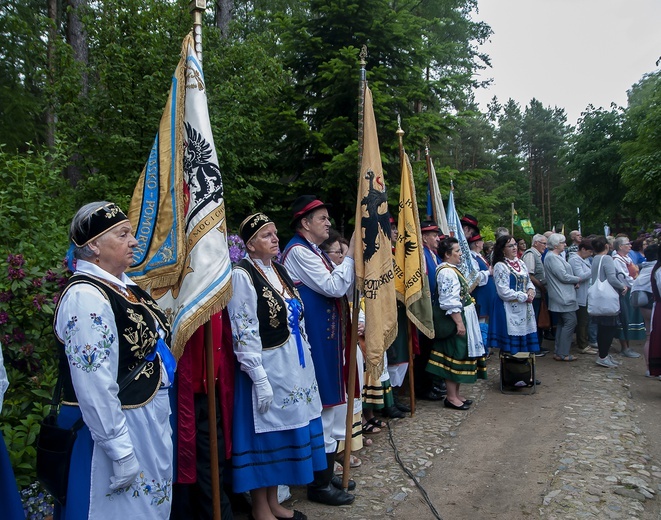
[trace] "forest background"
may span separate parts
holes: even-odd
[[[476,78],[488,76],[489,58],[480,49],[492,31],[479,17],[477,0],[218,0],[206,10],[203,40],[204,67],[212,126],[224,183],[229,229],[235,231],[243,217],[258,209],[279,221],[281,236],[287,237],[291,201],[304,192],[332,202],[335,227],[350,234],[356,198],[359,55],[362,45],[368,46],[367,77],[372,91],[391,210],[396,215],[400,175],[396,117],[401,117],[405,147],[411,158],[423,216],[426,184],[425,146],[429,147],[445,199],[452,179],[458,211],[477,216],[487,236],[498,226],[509,227],[512,203],[521,217],[530,217],[535,230],[576,229],[579,206],[583,234],[602,233],[606,222],[614,232],[652,232],[661,218],[661,72],[653,69],[630,88],[627,107],[587,108],[575,127],[568,125],[564,110],[533,99],[523,107],[513,101],[493,99],[484,113],[474,101],[475,90],[486,85]],[[67,227],[78,206],[93,200],[113,200],[126,209],[153,142],[183,39],[192,26],[187,3],[173,0],[3,0],[0,6],[0,221],[0,260],[4,275],[0,278],[0,336],[11,383],[0,420],[19,484],[27,487],[34,479],[34,442],[41,418],[46,414],[56,375],[51,322],[59,288],[66,281],[61,260],[67,248]]]

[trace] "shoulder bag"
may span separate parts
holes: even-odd
[[[60,369],[51,404],[50,412],[42,421],[36,445],[36,465],[37,477],[44,488],[60,505],[65,506],[71,457],[78,430],[83,426],[84,422],[82,418],[78,419],[69,429],[57,425],[57,418],[63,383],[62,376],[63,365],[61,361]],[[123,379],[119,386],[119,393],[129,385],[144,367],[147,361],[145,359]]]
[[[602,254],[599,259],[599,264],[597,270],[597,277],[588,290],[588,314],[591,316],[614,316],[619,314],[620,308],[619,294],[606,279],[602,281],[600,280],[601,270],[601,263],[603,256]]]

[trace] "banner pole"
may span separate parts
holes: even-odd
[[[213,350],[213,339],[211,321],[207,321],[204,325],[204,341],[207,370],[206,374],[209,422],[210,469],[213,515],[214,520],[221,520],[220,482],[218,470],[219,464],[217,426],[216,384]],[[193,20],[193,36],[195,44],[195,52],[199,61],[202,62],[202,24],[203,14],[206,9],[206,0],[191,0],[189,7]]]
[[[357,367],[356,352],[358,337],[358,318],[360,310],[359,289],[354,282],[352,305],[350,343],[347,348],[349,368],[347,387],[347,410],[345,432],[345,445],[343,461],[343,471],[342,486],[344,491],[348,491],[350,472],[351,445],[353,429],[354,396],[356,381],[356,373]],[[364,44],[360,53],[360,72],[358,118],[358,177],[361,173],[363,146],[364,105],[366,81],[366,66],[367,48]],[[362,247],[362,238],[357,245],[357,247]],[[358,229],[358,223],[355,224]]]

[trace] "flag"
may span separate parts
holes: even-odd
[[[397,321],[395,283],[390,237],[390,226],[388,206],[372,100],[372,94],[369,88],[365,86],[365,100],[363,110],[364,131],[363,138],[363,151],[358,188],[356,212],[356,223],[357,231],[355,257],[356,282],[358,290],[363,292],[365,299],[365,319],[366,363],[368,372],[377,380],[383,370],[383,356],[385,351],[393,342],[397,334]]]
[[[396,298],[404,303],[409,320],[426,336],[433,340],[434,336],[433,318],[429,280],[425,273],[424,257],[415,188],[411,164],[407,155],[403,152],[398,224],[398,237],[395,249],[395,262],[394,266]]]
[[[447,218],[435,171],[431,158],[429,158],[429,170],[428,175],[429,179],[428,186],[428,193],[427,214],[431,216],[436,222],[443,234],[448,235],[450,234]]]
[[[172,351],[177,359],[181,356],[186,342],[197,328],[225,306],[231,295],[231,266],[226,237],[226,223],[222,180],[208,114],[207,98],[202,66],[194,50],[194,40],[191,32],[183,41],[181,58],[172,78],[171,89],[149,157],[134,191],[128,216],[133,226],[138,245],[134,250],[134,262],[127,274],[140,283],[169,315],[172,323],[173,340]]]
[[[516,210],[513,209],[513,220],[514,224],[518,225],[523,228],[524,232],[529,235],[534,235],[535,233],[533,228],[529,219],[520,219]]]
[[[450,235],[456,238],[459,242],[462,254],[461,262],[459,269],[468,283],[469,287],[473,289],[477,283],[478,271],[473,267],[472,258],[468,244],[464,234],[462,226],[455,207],[454,198],[454,190],[452,189],[449,195],[447,214],[447,218]]]

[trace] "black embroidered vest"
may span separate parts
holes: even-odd
[[[114,315],[118,335],[116,339],[119,346],[118,369],[117,379],[118,384],[142,362],[145,356],[153,352],[159,337],[155,322],[166,332],[165,343],[170,344],[170,330],[168,318],[155,302],[144,290],[135,285],[129,286],[130,296],[124,295],[119,288],[107,281],[81,273],[73,275],[63,290],[61,299],[71,287],[77,284],[88,284],[98,288],[111,305]],[[136,377],[118,396],[123,408],[135,408],[143,406],[152,400],[160,387],[161,379],[161,367],[159,361],[148,362]],[[69,362],[65,360],[59,364],[63,380],[63,401],[68,404],[77,404],[77,399],[72,382]],[[56,339],[61,348],[62,356],[67,357],[62,339],[56,334]],[[94,313],[94,309],[80,309],[81,314]],[[60,304],[54,313],[57,317]],[[72,317],[62,317],[67,320]]]
[[[237,263],[235,268],[240,268],[247,272],[253,282],[257,295],[257,315],[259,323],[259,331],[263,349],[276,348],[281,346],[288,341],[290,334],[287,322],[287,304],[284,299],[259,272],[250,261],[245,258]],[[278,273],[282,281],[296,298],[301,301],[299,294],[285,268],[276,262],[271,262],[272,266]],[[303,318],[302,311],[299,319]]]

